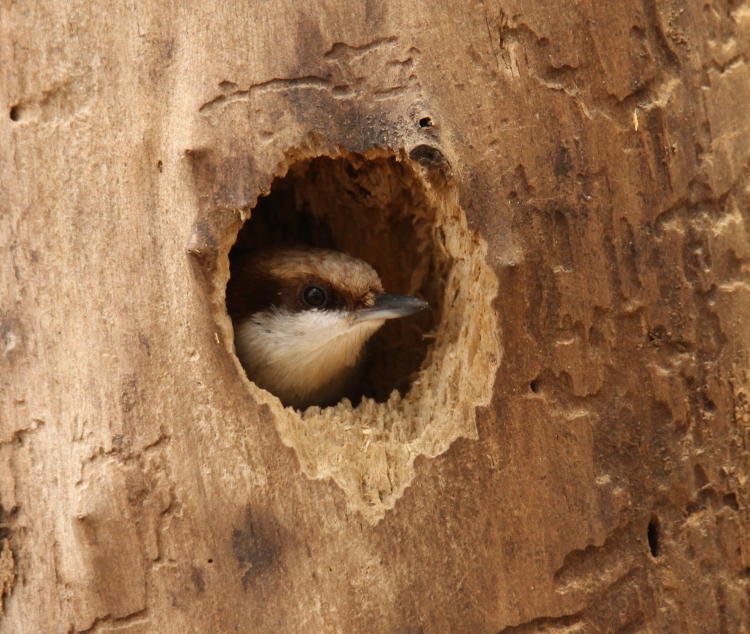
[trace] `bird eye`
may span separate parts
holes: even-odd
[[[302,299],[306,305],[312,308],[318,308],[324,305],[329,297],[325,289],[318,286],[311,285],[304,288],[302,294]]]

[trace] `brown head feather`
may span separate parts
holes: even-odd
[[[301,298],[301,290],[312,284],[325,287],[333,299],[331,307],[351,310],[372,305],[375,293],[383,293],[383,287],[377,272],[367,263],[341,252],[310,247],[265,249],[237,257],[232,262],[230,279],[227,290],[227,301],[230,314],[236,320],[273,306],[279,306],[295,312],[305,308]]]

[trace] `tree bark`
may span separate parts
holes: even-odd
[[[750,3],[739,1],[378,1],[139,3],[4,0],[1,23],[0,234],[6,264],[0,272],[0,504],[1,632],[713,632],[748,632],[750,561],[748,473],[750,426]],[[424,345],[409,358],[421,369],[389,400],[299,414],[248,382],[236,360],[224,300],[231,249],[261,196],[275,196],[276,187],[293,191],[341,243],[372,257],[390,278],[424,293],[435,307]],[[383,368],[410,335],[401,333],[380,357]]]

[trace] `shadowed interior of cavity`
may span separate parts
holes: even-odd
[[[424,360],[439,318],[446,275],[451,263],[444,250],[436,248],[435,213],[427,201],[421,181],[408,164],[391,157],[367,159],[355,153],[343,157],[319,157],[294,163],[285,176],[274,180],[269,194],[260,198],[249,219],[239,233],[237,241],[230,254],[230,259],[243,252],[273,245],[309,245],[340,250],[362,259],[372,265],[379,274],[387,292],[415,295],[425,298],[430,304],[430,309],[419,314],[387,322],[370,343],[362,393],[381,402],[387,400],[393,388],[406,395]]]

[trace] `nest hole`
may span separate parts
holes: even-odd
[[[229,255],[230,271],[240,255],[274,246],[310,246],[338,250],[365,261],[378,272],[386,292],[418,296],[430,302],[430,309],[408,317],[390,320],[368,342],[363,380],[354,400],[356,404],[363,395],[379,402],[386,402],[395,390],[402,396],[406,395],[425,361],[441,317],[446,277],[453,263],[445,249],[436,248],[439,236],[435,229],[436,211],[429,201],[423,180],[409,160],[395,155],[370,157],[349,153],[337,157],[321,156],[300,160],[289,167],[287,173],[273,180],[269,193],[260,197],[240,231]]]

